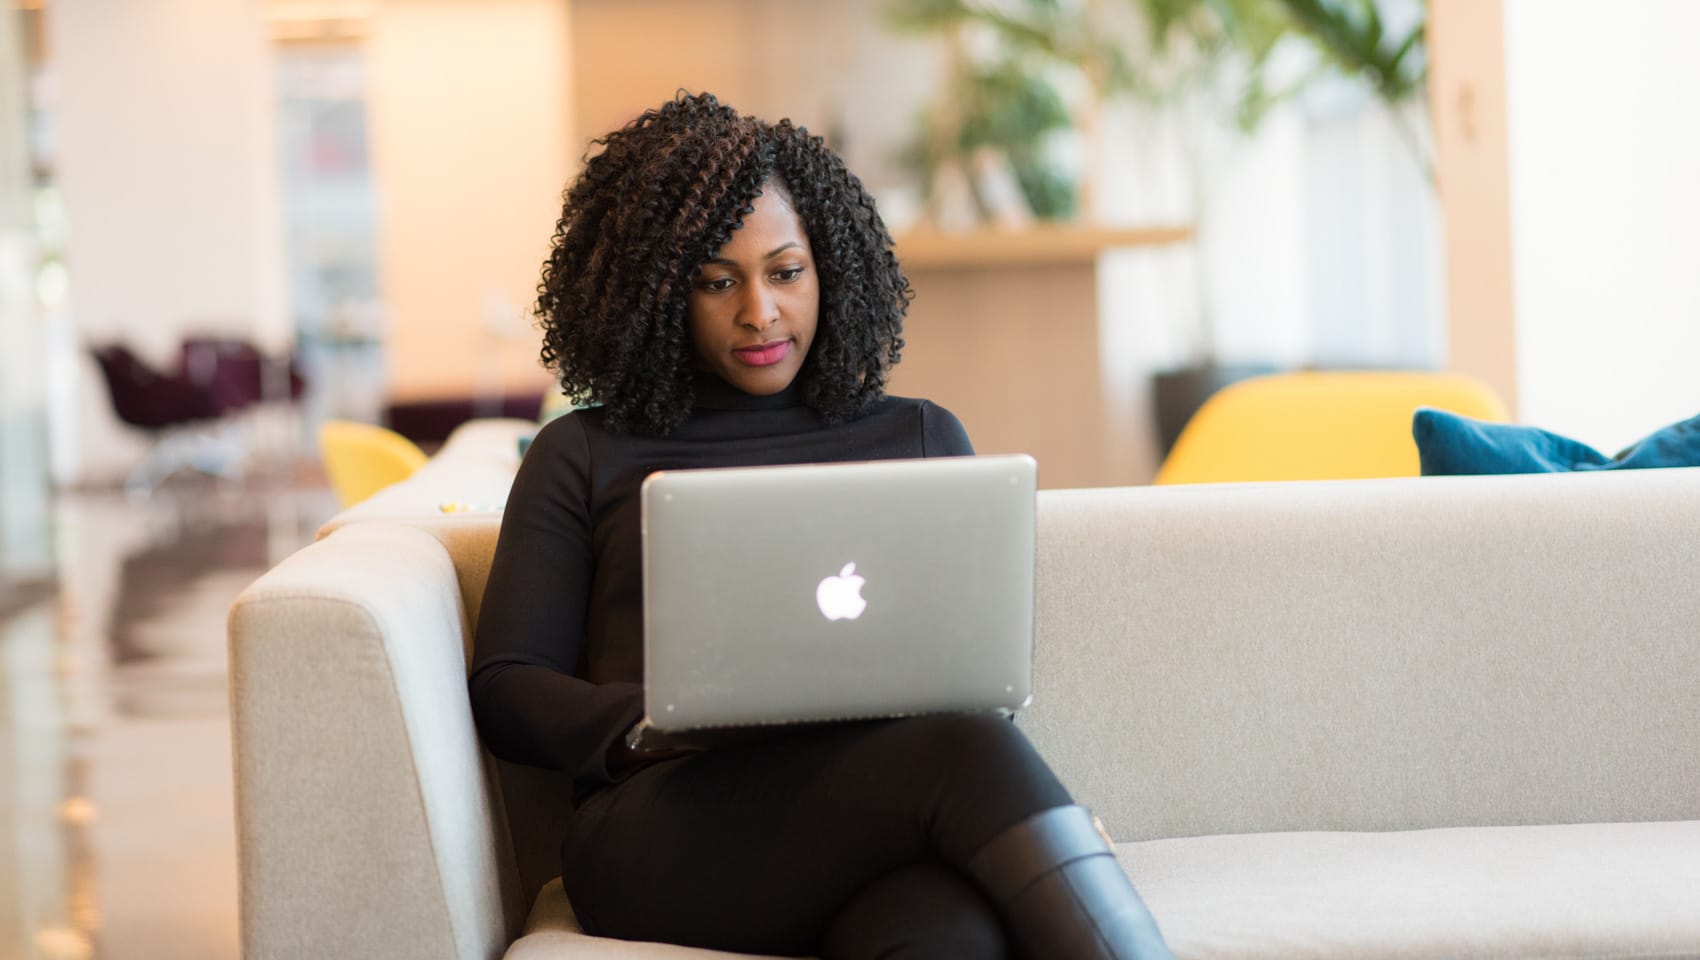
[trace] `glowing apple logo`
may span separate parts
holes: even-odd
[[[865,582],[864,578],[855,574],[854,562],[845,565],[837,576],[829,576],[822,580],[817,587],[816,598],[819,609],[828,620],[835,621],[843,619],[855,620],[863,613],[867,605],[860,592]]]

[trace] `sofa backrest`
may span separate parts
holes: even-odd
[[[1700,468],[1611,474],[1477,477],[1042,491],[1039,504],[1035,701],[1018,720],[1080,800],[1099,810],[1117,840],[1279,830],[1370,830],[1498,824],[1700,818],[1700,597]],[[422,519],[453,557],[469,622],[475,624],[499,514]],[[521,785],[507,806],[557,807],[559,784],[544,777],[536,789]]]
[[[1594,474],[1467,477],[1060,491],[1040,495],[1035,701],[1019,721],[1078,797],[1098,809],[1118,840],[1283,830],[1378,830],[1473,825],[1700,819],[1700,468]]]
[[[505,501],[520,460],[520,440],[536,433],[535,422],[515,419],[482,419],[468,422],[452,433],[440,451],[404,481],[378,491],[370,497],[341,511],[320,527],[317,534],[320,540],[347,526],[367,522],[394,522],[423,529],[441,541],[451,556],[460,582],[468,623],[476,624]]]

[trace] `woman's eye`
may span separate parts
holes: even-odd
[[[717,292],[727,290],[734,284],[730,277],[717,277],[719,278],[705,279],[699,282],[699,286],[703,289]]]
[[[791,282],[797,280],[801,275],[804,269],[800,266],[793,266],[777,271],[774,275],[775,279],[781,282]]]

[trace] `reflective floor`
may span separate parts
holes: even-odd
[[[309,541],[313,530],[336,510],[333,496],[311,470],[290,469],[240,480],[176,476],[143,500],[116,491],[56,496],[47,508],[40,548],[49,568],[32,576],[11,576],[0,596],[0,957],[34,960],[227,960],[238,955],[236,876],[225,638],[225,611],[238,592],[272,564]]]

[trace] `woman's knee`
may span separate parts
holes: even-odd
[[[936,771],[939,776],[959,781],[964,788],[972,790],[1030,791],[1052,796],[1053,802],[1042,803],[1037,809],[1071,802],[1047,764],[1015,724],[996,715],[964,714],[912,718],[899,723],[911,726],[907,734],[920,756],[916,761],[920,769]]]
[[[1005,719],[986,715],[945,715],[902,720],[892,734],[902,737],[907,769],[929,801],[933,846],[952,863],[963,863],[986,841],[1008,827],[1036,813],[1073,802],[1070,795],[1018,728]]]
[[[933,960],[937,958],[973,958],[977,960],[1000,960],[1010,953],[1003,925],[995,909],[965,877],[940,863],[926,862],[898,869],[874,882],[844,906],[822,937],[821,951],[822,960]]]
[[[1006,719],[992,714],[945,714],[908,718],[892,722],[892,731],[921,759],[941,768],[982,764],[995,771],[1007,771],[1013,766],[1024,766],[1042,762],[1022,732]]]

